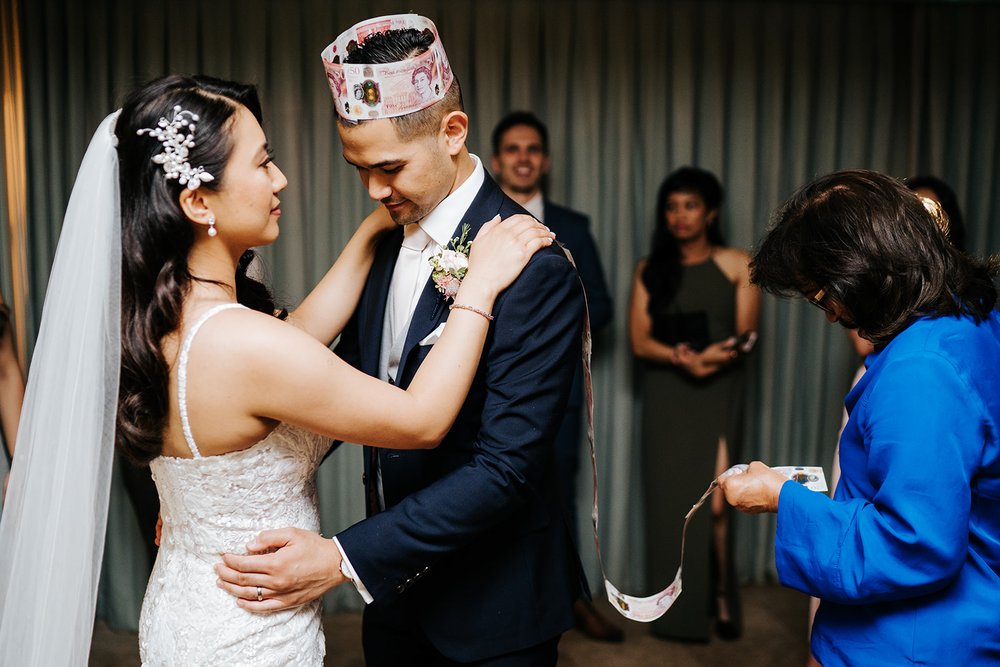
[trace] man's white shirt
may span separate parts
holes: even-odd
[[[533,197],[523,204],[523,207],[534,217],[540,222],[544,224],[544,198],[540,189]]]

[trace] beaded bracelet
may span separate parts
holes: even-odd
[[[480,315],[490,321],[494,321],[494,316],[488,312],[469,305],[457,303],[454,303],[449,306],[449,310],[460,309],[469,311]]]

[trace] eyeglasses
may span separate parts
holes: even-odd
[[[824,303],[827,295],[826,288],[821,288],[811,296],[806,297],[810,303],[828,313],[832,313],[831,308]]]

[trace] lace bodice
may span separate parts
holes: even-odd
[[[231,595],[217,587],[214,568],[222,552],[246,554],[246,545],[260,530],[292,526],[318,532],[320,527],[314,481],[315,471],[329,445],[328,439],[287,424],[278,425],[266,438],[246,449],[217,456],[201,457],[186,416],[187,353],[196,333],[207,319],[226,308],[241,307],[235,304],[211,308],[187,333],[178,362],[178,394],[185,435],[194,458],[159,457],[150,464],[159,495],[163,522],[160,551],[146,591],[140,623],[140,649],[144,665],[322,665],[325,650],[318,603],[283,612],[257,615],[240,609]]]
[[[319,532],[314,479],[315,470],[330,440],[282,423],[263,440],[247,449],[223,455],[188,459],[161,456],[150,463],[160,496],[163,525],[161,548],[177,548],[215,560],[220,552],[244,553],[247,542],[264,527],[296,526]]]

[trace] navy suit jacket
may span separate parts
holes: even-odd
[[[557,240],[571,251],[582,280],[587,299],[592,329],[595,333],[605,327],[611,322],[613,314],[613,305],[596,245],[590,231],[590,221],[588,217],[578,212],[544,199],[544,213],[545,223],[556,235]]]
[[[358,576],[376,600],[373,604],[399,605],[422,629],[438,651],[456,661],[474,661],[523,649],[553,638],[573,625],[572,605],[587,586],[559,503],[552,445],[564,413],[575,368],[579,365],[583,304],[579,278],[561,250],[554,245],[535,254],[517,280],[496,299],[494,317],[473,385],[452,429],[436,449],[411,451],[377,449],[386,508],[337,535]],[[377,373],[387,294],[403,233],[399,229],[381,243],[357,310],[336,348],[343,358],[369,374]],[[407,387],[431,347],[417,345],[450,314],[445,302],[429,279],[419,298],[403,348],[397,379],[400,387]],[[473,238],[485,220],[525,212],[486,175],[483,185],[455,232],[468,223]],[[366,448],[366,485],[376,484],[368,465],[370,451]]]
[[[613,315],[613,305],[596,245],[589,230],[589,217],[544,199],[544,213],[545,223],[556,235],[557,240],[571,252],[583,284],[586,296],[592,333],[596,334],[611,322]],[[569,401],[570,407],[577,409],[582,407],[584,397],[582,374],[582,367],[578,367],[573,380]]]

